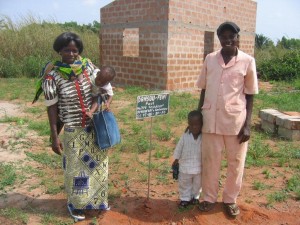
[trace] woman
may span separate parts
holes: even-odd
[[[79,36],[70,32],[64,32],[55,39],[53,46],[54,50],[61,56],[61,61],[57,61],[48,67],[47,71],[43,78],[42,87],[44,92],[51,132],[52,145],[52,149],[56,154],[63,155],[63,164],[65,184],[65,189],[67,193],[68,201],[67,207],[72,217],[76,220],[81,220],[85,219],[83,211],[90,209],[109,210],[108,203],[108,158],[107,151],[103,151],[95,144],[94,137],[94,132],[90,127],[91,119],[87,116],[87,112],[91,109],[92,105],[98,103],[92,103],[92,91],[91,82],[95,80],[96,74],[99,70],[87,59],[80,56],[83,50],[83,44]],[[64,139],[62,144],[58,135],[59,131],[57,124],[60,120],[64,125]]]

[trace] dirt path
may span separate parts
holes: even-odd
[[[110,179],[115,189],[119,191],[118,195],[110,199],[111,210],[105,213],[93,212],[89,213],[87,220],[75,224],[101,224],[106,225],[117,224],[173,224],[171,225],[184,224],[219,225],[226,224],[251,224],[255,225],[259,224],[268,225],[300,225],[300,202],[289,198],[286,202],[276,203],[269,210],[266,206],[267,202],[265,195],[271,190],[262,190],[264,191],[253,190],[253,180],[263,180],[263,176],[261,172],[264,168],[251,167],[246,169],[242,191],[238,200],[241,210],[241,214],[235,219],[228,218],[224,213],[220,202],[212,212],[205,213],[201,213],[196,206],[191,206],[186,210],[179,210],[177,206],[178,202],[177,191],[177,182],[173,181],[165,185],[164,184],[152,182],[150,190],[150,200],[147,199],[147,187],[146,182],[141,183],[131,178],[125,186],[119,179],[118,172],[126,171],[136,165],[128,165],[129,168],[123,167],[124,163],[129,156],[125,153],[121,155],[120,166],[117,171],[111,169]],[[43,219],[43,214],[48,213],[55,216],[66,223],[61,222],[56,224],[67,224],[72,222],[69,217],[66,208],[66,196],[61,192],[57,194],[50,194],[46,193],[44,186],[40,185],[42,181],[43,177],[37,176],[39,170],[43,171],[45,168],[35,161],[28,159],[26,152],[37,153],[42,153],[47,152],[53,155],[49,146],[45,146],[44,141],[34,131],[28,131],[25,125],[12,123],[0,123],[0,163],[9,163],[16,168],[21,168],[22,173],[20,175],[23,179],[12,187],[8,187],[1,191],[0,202],[0,209],[16,208],[25,212],[28,216],[28,220],[27,224],[33,225],[38,224],[47,224]],[[23,112],[24,106],[13,103],[0,101],[0,120],[8,115],[23,118],[30,116]],[[275,178],[275,185],[273,180],[267,181],[274,184],[273,189],[279,189],[290,176],[289,171],[284,168],[274,166],[269,170],[273,173],[284,173],[285,176]],[[0,224],[23,224],[12,219],[0,215]],[[34,171],[34,175],[27,173],[24,168],[30,168]],[[145,153],[144,158],[148,157]],[[22,135],[25,131],[26,135]]]

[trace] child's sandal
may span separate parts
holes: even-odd
[[[181,201],[179,205],[180,208],[186,208],[189,204],[191,202],[187,201]]]

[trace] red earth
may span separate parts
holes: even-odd
[[[140,182],[134,179],[129,179],[126,184],[121,180],[119,175],[120,171],[132,171],[127,168],[125,163],[131,156],[123,152],[120,157],[120,166],[118,169],[110,168],[110,179],[113,187],[119,194],[110,199],[111,210],[106,212],[89,212],[85,221],[77,222],[76,224],[96,225],[127,224],[135,225],[142,224],[166,224],[177,225],[190,224],[213,225],[231,224],[268,225],[300,225],[300,201],[298,201],[293,196],[282,202],[276,202],[269,206],[266,198],[267,194],[282,189],[285,185],[288,179],[292,176],[292,172],[287,168],[276,165],[268,166],[246,168],[244,177],[243,186],[238,201],[241,211],[240,215],[234,219],[228,217],[224,212],[221,201],[221,195],[222,187],[220,187],[220,193],[219,202],[213,211],[205,213],[199,211],[198,206],[189,206],[186,210],[178,209],[178,205],[177,182],[171,179],[172,173],[169,174],[169,183],[165,184],[150,180],[149,199],[148,196],[147,182]],[[68,214],[66,207],[66,196],[61,192],[55,195],[50,195],[46,193],[44,188],[38,185],[41,182],[39,177],[33,176],[16,185],[12,188],[6,189],[5,192],[1,192],[0,201],[0,209],[11,208],[17,208],[26,212],[29,216],[27,224],[33,225],[38,224],[43,224],[40,214],[35,212],[49,213],[63,221],[72,222]],[[43,170],[45,168],[34,161],[25,161],[26,156],[22,147],[17,150],[13,150],[11,145],[12,141],[16,140],[16,128],[12,129],[13,124],[5,123],[1,123],[0,130],[0,163],[16,163],[29,165],[37,169]],[[40,139],[35,132],[28,131],[26,136],[18,139],[33,143],[29,151],[37,153],[46,151],[53,154],[49,146],[44,147],[43,140]],[[27,114],[22,111],[24,104],[0,101],[0,115],[0,119],[5,114],[1,112],[9,113],[10,116],[17,116],[21,117]],[[253,180],[258,180],[271,187],[264,190],[253,190]],[[23,224],[20,222],[0,215],[0,224],[6,225],[11,224]],[[268,169],[271,174],[278,175],[271,178],[273,179],[264,179],[263,169]],[[221,182],[224,181],[225,171],[222,171]],[[275,144],[272,140],[268,144],[272,148]],[[146,160],[148,156],[146,153],[140,157]],[[32,107],[30,103],[25,103],[26,107]],[[153,171],[150,176],[154,176],[157,172]],[[170,157],[169,166],[173,160]],[[124,103],[114,103],[115,105]],[[130,165],[131,168],[136,165]]]

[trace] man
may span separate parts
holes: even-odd
[[[240,28],[234,22],[226,22],[221,24],[217,30],[217,33],[222,49],[207,55],[203,65],[202,71],[197,81],[197,85],[201,90],[199,105],[199,110],[203,113],[202,146],[202,178],[203,200],[199,206],[200,210],[206,212],[212,210],[217,202],[219,182],[219,175],[221,166],[222,150],[225,149],[227,157],[227,175],[223,195],[223,204],[227,214],[232,217],[237,216],[240,212],[239,208],[236,203],[237,197],[241,188],[244,166],[250,133],[251,117],[253,105],[253,95],[258,93],[258,86],[255,59],[238,49]]]

